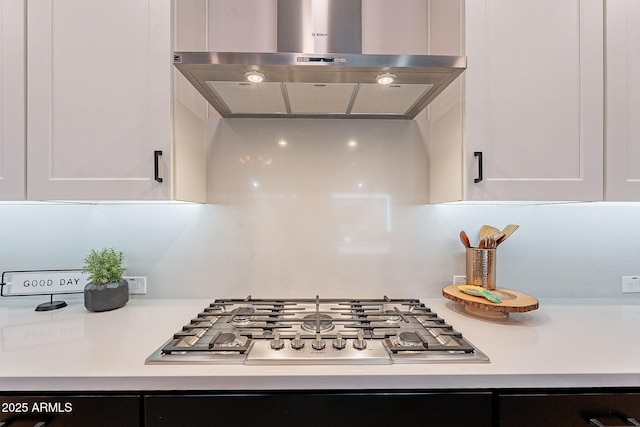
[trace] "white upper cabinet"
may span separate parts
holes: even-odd
[[[601,200],[603,196],[603,2],[599,0],[466,0],[465,5],[464,46],[469,66],[463,75],[464,83],[443,96],[430,112],[431,132],[432,202],[459,200]],[[464,138],[464,145],[455,142]]]
[[[617,0],[606,2],[607,34],[606,41],[606,131],[605,199],[615,201],[640,200],[640,81],[639,77],[640,63],[640,2],[636,0]]]
[[[601,0],[544,0],[516,1],[508,0],[468,0],[466,14],[466,49],[469,65],[466,77],[466,200],[601,200],[603,165],[603,13]],[[475,152],[482,152],[482,177],[479,172]]]
[[[1,0],[0,5],[0,200],[23,200],[25,196],[25,86],[24,12],[24,0]]]
[[[171,0],[30,0],[27,4],[27,123],[28,198],[34,200],[165,200],[182,198],[174,190],[174,181],[178,172],[174,170],[174,159],[178,154],[172,145]]]

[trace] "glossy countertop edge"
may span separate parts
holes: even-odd
[[[542,299],[538,311],[512,314],[507,321],[484,320],[466,314],[459,305],[444,299],[420,298],[424,302],[491,358],[491,363],[455,363],[335,366],[306,365],[286,366],[205,365],[144,365],[144,359],[212,300],[155,300],[134,297],[124,308],[104,313],[88,313],[80,301],[69,300],[69,306],[55,313],[42,314],[33,312],[35,299],[25,299],[0,299],[0,327],[3,333],[0,351],[0,391],[121,391],[144,390],[150,391],[193,390],[300,390],[445,389],[624,387],[640,387],[640,340],[633,339],[640,329],[640,299]],[[38,338],[38,333],[45,333],[51,326],[78,330],[78,335],[68,343]],[[144,334],[126,333],[120,336],[116,330],[123,328],[129,331],[141,322],[147,323]],[[598,351],[589,345],[596,340],[603,349]],[[24,341],[24,334],[33,334],[35,339]],[[557,345],[557,350],[550,349],[549,344]]]

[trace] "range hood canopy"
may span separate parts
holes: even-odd
[[[390,55],[361,54],[361,0],[278,0],[278,53],[192,52],[174,52],[174,65],[224,118],[341,118],[412,119],[466,69],[466,58],[457,56]],[[337,53],[324,53],[329,49]]]
[[[466,68],[466,59],[462,57],[440,56],[345,54],[328,55],[313,55],[298,53],[245,53],[177,52],[174,56],[174,65],[224,118],[258,117],[279,118],[365,118],[412,119],[422,110]],[[377,84],[377,77],[382,74],[395,74],[395,80],[390,84]],[[251,72],[261,73],[264,77],[261,83],[249,83],[245,74]]]

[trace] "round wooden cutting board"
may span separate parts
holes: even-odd
[[[465,309],[471,313],[481,315],[485,314],[489,317],[505,317],[512,312],[525,312],[537,309],[539,305],[538,299],[524,293],[509,289],[497,287],[493,292],[497,293],[502,299],[501,304],[496,304],[482,297],[467,294],[458,289],[458,285],[451,285],[446,287],[442,290],[443,296],[455,302],[465,305]]]

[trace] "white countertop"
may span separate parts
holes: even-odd
[[[540,300],[540,309],[526,313],[513,313],[504,321],[483,320],[464,313],[459,305],[442,298],[421,300],[491,358],[490,363],[452,363],[369,366],[335,366],[157,365],[144,365],[145,359],[208,304],[211,300],[151,300],[140,297],[131,300],[121,309],[100,313],[87,313],[79,296],[62,295],[56,298],[66,300],[69,305],[63,309],[47,312],[35,312],[33,308],[47,297],[0,298],[0,391],[175,390],[346,389],[456,389],[567,387],[640,387],[640,303],[636,300]]]

